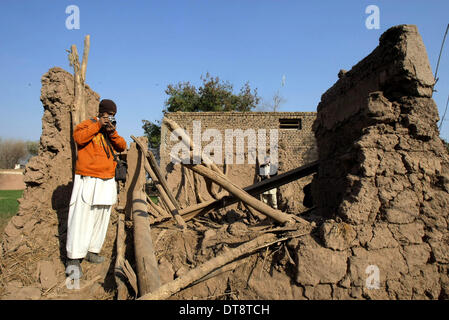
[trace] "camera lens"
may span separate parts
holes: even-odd
[[[116,120],[114,116],[110,116],[108,117],[111,124],[115,126],[116,124]]]

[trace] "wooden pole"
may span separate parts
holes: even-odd
[[[161,282],[159,272],[152,241],[150,229],[149,218],[147,210],[146,194],[140,189],[133,191],[132,213],[133,218],[135,255],[138,283],[140,295],[144,295],[154,291],[161,286]]]
[[[140,149],[143,156],[143,160],[144,168],[148,173],[153,181],[155,182],[157,190],[158,190],[160,195],[162,199],[169,208],[170,211],[180,227],[184,229],[186,228],[186,224],[182,217],[179,215],[179,211],[171,201],[170,197],[169,197],[152,168],[151,167],[148,160],[145,156],[146,150],[145,146],[141,143],[133,136],[131,136],[136,142]]]
[[[84,85],[86,78],[86,73],[88,58],[89,53],[90,49],[90,35],[86,35],[85,39],[84,40],[84,48],[82,61],[81,68],[81,80]]]
[[[77,49],[75,45],[72,45],[68,57],[70,65],[73,67],[74,71],[73,75],[74,79],[74,97],[71,110],[71,127],[72,125],[71,137],[72,159],[73,175],[74,175],[76,159],[77,157],[77,145],[73,139],[73,133],[76,127],[86,116],[85,93],[85,76],[87,67],[87,63],[90,46],[90,36],[86,35],[84,43],[85,45],[83,55],[83,60],[81,68],[80,66],[79,57]]]
[[[80,119],[79,120],[80,122],[85,120],[86,118],[87,120],[87,109],[85,98],[85,88],[86,72],[89,52],[90,50],[90,35],[86,35],[84,41],[83,55],[80,72],[80,77],[81,97],[79,103],[79,111],[80,109],[79,115]]]
[[[140,297],[139,300],[161,300],[166,299],[185,288],[192,283],[204,277],[215,270],[240,257],[246,254],[248,254],[260,249],[260,248],[270,244],[277,239],[276,235],[269,233],[267,233],[236,248],[231,249],[223,254],[211,259],[180,277],[163,285],[155,291]]]
[[[196,197],[197,203],[201,203],[205,201],[201,194],[201,186],[200,181],[201,183],[199,176],[194,172],[193,171],[194,183],[194,189]]]
[[[85,85],[87,65],[90,48],[90,35],[86,35],[84,42],[83,56],[81,65],[80,65],[78,52],[76,46],[74,45],[71,46],[71,50],[69,56],[69,61],[74,70],[74,101],[72,107],[72,125],[73,129],[82,121],[87,117],[86,113],[85,92]]]
[[[319,163],[316,161],[300,167],[299,167],[278,175],[243,188],[243,190],[253,196],[257,196],[265,191],[278,187],[312,174],[318,170]],[[217,200],[212,199],[198,205],[191,206],[183,209],[180,212],[186,222],[200,213],[205,214],[210,211],[219,207],[224,207],[235,203],[239,200],[232,195],[228,196],[222,194]]]
[[[201,154],[202,159],[201,159],[205,166],[222,175],[222,173],[220,169],[213,162],[210,158],[203,154]],[[181,136],[182,140],[186,146],[190,148],[190,150],[194,150],[194,144],[191,140],[189,136],[185,134],[184,130],[179,130],[180,138]],[[177,129],[182,129],[175,121],[167,118],[162,119],[171,129],[173,131]]]
[[[155,174],[157,180],[162,186],[171,202],[178,211],[181,209],[178,203],[168,186],[167,182],[164,177],[162,173],[152,152],[148,151],[146,152],[148,161],[151,168]],[[137,138],[132,135],[131,136],[131,137],[137,144],[141,149],[145,156],[145,154],[144,150],[146,150],[146,149],[143,145]]]
[[[127,155],[128,170],[127,174],[127,178],[125,184],[125,189],[126,199],[125,212],[127,220],[132,220],[132,209],[133,191],[136,189],[141,189],[144,187],[145,179],[143,161],[143,157],[142,153],[138,149],[136,143],[131,143]]]
[[[258,200],[230,181],[222,175],[220,175],[208,168],[204,166],[200,165],[194,165],[182,164],[199,174],[213,181],[225,189],[239,199],[260,212],[265,215],[271,218],[280,223],[293,223],[293,219],[291,216],[284,213],[278,210],[272,208],[266,204]]]
[[[80,117],[79,113],[80,111],[79,107],[80,103],[80,98],[82,94],[81,86],[80,85],[81,81],[80,76],[80,70],[79,57],[77,49],[75,45],[72,45],[70,51],[69,58],[70,66],[72,66],[74,70],[73,74],[74,80],[74,98],[71,111],[72,113],[72,126],[74,131],[76,126],[79,122]]]
[[[115,279],[117,287],[117,300],[126,300],[128,296],[128,291],[125,283],[123,280],[125,276],[124,270],[125,260],[125,241],[124,220],[124,216],[121,214],[119,214],[117,227],[116,250],[116,260],[114,269]]]
[[[160,216],[165,217],[171,217],[171,215],[165,211],[162,207],[159,206],[154,203],[153,202],[149,196],[147,194],[147,200],[151,207],[152,207],[154,211],[158,212]]]

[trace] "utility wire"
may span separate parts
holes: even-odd
[[[435,81],[434,86],[438,80],[437,76],[440,60],[445,41],[449,28],[449,24],[448,24],[444,35],[438,59],[434,77]],[[449,96],[446,104],[444,113],[442,118],[440,122],[439,129],[440,133],[444,121],[448,106],[449,100]],[[432,93],[433,95],[433,92]]]
[[[445,41],[449,28],[449,24],[448,23],[443,39],[442,44],[441,46],[439,55],[436,68],[435,75],[434,74],[435,84],[437,80],[437,76],[440,60],[441,56]]]
[[[446,114],[449,102],[449,94],[448,97],[446,104],[444,113],[442,118],[440,122],[439,129],[440,133],[441,132],[441,128]]]

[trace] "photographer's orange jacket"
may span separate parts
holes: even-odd
[[[84,176],[88,176],[106,179],[114,178],[115,174],[116,163],[102,132],[100,133],[101,125],[97,117],[92,119],[86,120],[76,126],[73,136],[78,148],[78,153],[75,173]],[[115,131],[109,135],[109,139],[114,150],[114,152],[121,152],[126,150],[126,141]],[[105,149],[109,152],[109,158],[105,150]]]

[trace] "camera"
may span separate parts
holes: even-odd
[[[115,117],[110,115],[109,117],[108,115],[109,122],[114,126],[116,126],[116,121]]]

